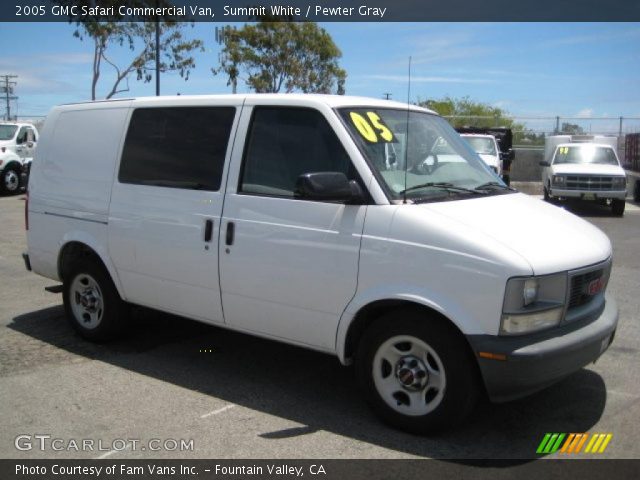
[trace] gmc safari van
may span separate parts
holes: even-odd
[[[200,321],[336,355],[343,364],[354,363],[358,381],[371,407],[389,424],[409,431],[430,432],[450,426],[469,414],[480,394],[500,402],[530,394],[597,360],[613,340],[618,319],[616,303],[605,293],[611,269],[612,247],[604,233],[576,216],[507,187],[444,120],[434,112],[408,105],[353,96],[259,95],[157,97],[59,106],[48,115],[33,165],[27,204],[28,251],[24,256],[27,267],[42,276],[61,281],[66,314],[77,333],[95,342],[110,339],[126,327],[128,305],[140,305]],[[553,249],[548,246],[547,232],[554,232]]]

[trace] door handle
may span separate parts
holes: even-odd
[[[205,222],[204,237],[204,242],[211,242],[212,238],[213,228],[213,220],[209,219],[208,218]]]
[[[235,228],[235,224],[232,222],[227,222],[226,236],[225,241],[226,245],[232,245],[234,241]]]

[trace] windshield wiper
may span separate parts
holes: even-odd
[[[412,186],[405,189],[399,192],[398,191],[399,195],[403,195],[408,192],[424,188],[431,187],[439,188],[445,190],[449,192],[463,192],[475,194],[485,194],[485,192],[480,191],[477,189],[471,189],[463,187],[460,187],[448,182],[429,182]]]
[[[507,186],[495,181],[491,181],[482,184],[476,187],[475,186],[475,190],[481,191],[483,190],[487,190],[496,189],[505,190],[516,191],[514,188]]]

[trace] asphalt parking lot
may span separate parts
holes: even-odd
[[[45,287],[56,283],[26,271],[19,253],[25,250],[24,195],[0,198],[0,458],[39,458],[343,458],[536,459],[535,450],[546,432],[590,432],[613,433],[613,438],[601,458],[640,458],[640,207],[629,202],[624,218],[609,217],[608,210],[593,206],[570,206],[566,207],[604,230],[614,243],[614,266],[608,290],[619,301],[620,321],[615,341],[606,354],[597,362],[548,389],[522,400],[500,405],[481,403],[468,423],[454,431],[435,437],[419,437],[399,432],[381,424],[368,409],[356,389],[352,369],[342,367],[336,358],[142,309],[134,311],[131,335],[114,343],[98,345],[81,340],[65,322],[60,296],[43,291]],[[70,440],[80,441],[89,439],[102,442],[101,450],[78,452],[68,448]],[[63,450],[40,449],[34,435],[46,435],[63,440],[56,445]],[[31,436],[32,449],[19,451],[14,444],[19,435]],[[191,449],[182,451],[166,440],[193,440]],[[121,449],[117,439],[139,440],[138,446]],[[149,450],[150,439],[159,439],[167,449]],[[548,248],[553,249],[553,232],[548,233]]]

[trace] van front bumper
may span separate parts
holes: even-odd
[[[494,402],[503,402],[526,396],[544,388],[579,370],[590,363],[595,362],[613,341],[618,321],[618,309],[614,300],[607,297],[604,305],[591,316],[558,327],[528,335],[514,336],[468,335],[467,337],[478,359],[480,369],[489,398]],[[488,352],[504,357],[505,361],[480,357],[478,352]]]

